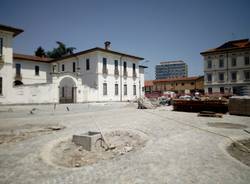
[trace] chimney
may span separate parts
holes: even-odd
[[[107,50],[111,49],[110,48],[111,42],[107,41],[105,42],[104,43],[106,51]]]

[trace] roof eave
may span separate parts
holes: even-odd
[[[18,28],[10,27],[12,26],[1,25],[0,23],[0,29],[4,31],[12,32],[14,37],[18,35],[23,32],[25,31],[23,30]]]
[[[84,54],[91,52],[97,51],[101,51],[115,54],[120,55],[125,57],[129,57],[140,60],[144,60],[144,58],[140,57],[127,54],[114,51],[105,49],[98,47],[97,47],[83,51],[79,51],[81,52],[75,53],[70,55],[55,59],[54,59],[50,62],[54,62],[66,59],[73,57],[74,57]]]
[[[246,49],[250,49],[250,46],[246,47],[236,48],[238,47],[234,48],[224,49],[209,51],[201,52],[200,54],[203,56],[208,54],[215,53],[226,52],[236,50]]]

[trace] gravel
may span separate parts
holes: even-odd
[[[229,129],[210,127],[206,124],[213,121],[240,124],[250,126],[250,117],[226,115],[221,118],[197,117],[197,113],[173,112],[170,107],[161,107],[156,109],[142,110],[136,109],[136,105],[123,103],[104,103],[102,104],[80,104],[70,105],[70,112],[65,112],[65,105],[58,105],[56,111],[54,112],[46,106],[16,106],[0,107],[0,130],[14,130],[26,125],[40,126],[46,126],[49,124],[56,124],[67,127],[58,131],[53,131],[49,134],[43,134],[36,136],[11,144],[0,144],[0,183],[13,183],[24,184],[31,183],[52,184],[56,183],[60,184],[79,183],[101,183],[105,184],[116,183],[162,183],[175,184],[182,183],[189,184],[193,183],[206,184],[217,183],[238,184],[248,184],[250,180],[250,168],[233,157],[227,152],[227,148],[232,142],[227,138],[219,135],[221,134],[232,137],[235,139],[245,139],[249,138],[249,134],[240,129]],[[98,123],[99,128],[103,131],[122,130],[121,129],[142,132],[146,137],[147,141],[144,147],[136,151],[132,151],[124,155],[107,160],[101,160],[93,164],[71,168],[60,167],[50,162],[46,158],[50,155],[49,150],[58,140],[62,140],[75,134],[83,133],[90,130],[95,131],[99,131],[94,122]],[[33,108],[37,109],[31,116],[29,112]],[[11,108],[12,112],[7,111]]]

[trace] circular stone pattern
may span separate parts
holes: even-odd
[[[217,128],[221,128],[234,129],[243,129],[248,127],[246,125],[238,124],[231,123],[221,122],[211,122],[207,123],[208,125],[208,126]]]
[[[231,156],[235,158],[241,162],[248,166],[250,166],[250,151],[249,153],[250,147],[250,139],[245,140],[237,141],[244,145],[244,146],[243,148],[240,144],[234,143],[232,143],[227,149],[227,150]],[[245,148],[245,147],[249,149],[247,151]]]
[[[115,130],[117,131],[105,132],[103,133],[105,140],[109,145],[109,149],[105,146],[101,148],[90,151],[85,150],[80,146],[75,145],[72,141],[72,138],[65,140],[63,140],[54,145],[50,152],[50,159],[52,163],[61,166],[70,168],[81,167],[81,166],[93,164],[101,160],[106,160],[115,158],[115,157],[124,155],[130,153],[128,152],[133,152],[145,146],[146,141],[146,137],[143,133],[135,131],[125,130]]]

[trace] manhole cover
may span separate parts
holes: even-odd
[[[221,122],[211,122],[207,123],[208,125],[208,126],[217,128],[221,128],[234,129],[243,129],[248,127],[246,125],[238,124],[231,123]]]
[[[250,152],[249,152],[244,148],[242,148],[242,146],[238,144],[232,143],[227,149],[227,150],[230,154],[233,157],[237,159],[248,166],[250,166]],[[242,144],[249,149],[250,149],[250,139],[246,139],[248,140],[244,140],[238,141]]]
[[[147,140],[146,136],[142,133],[137,131],[123,130],[118,130],[114,131],[106,132],[103,133],[107,142],[112,145],[112,149],[108,149],[108,150],[104,148],[100,149],[94,149],[90,151],[84,149],[84,147],[76,144],[72,142],[72,138],[65,139],[59,142],[52,147],[50,151],[50,162],[56,165],[70,168],[93,164],[101,160],[105,160],[112,159],[119,156],[125,155],[131,152],[138,150],[144,146]]]

